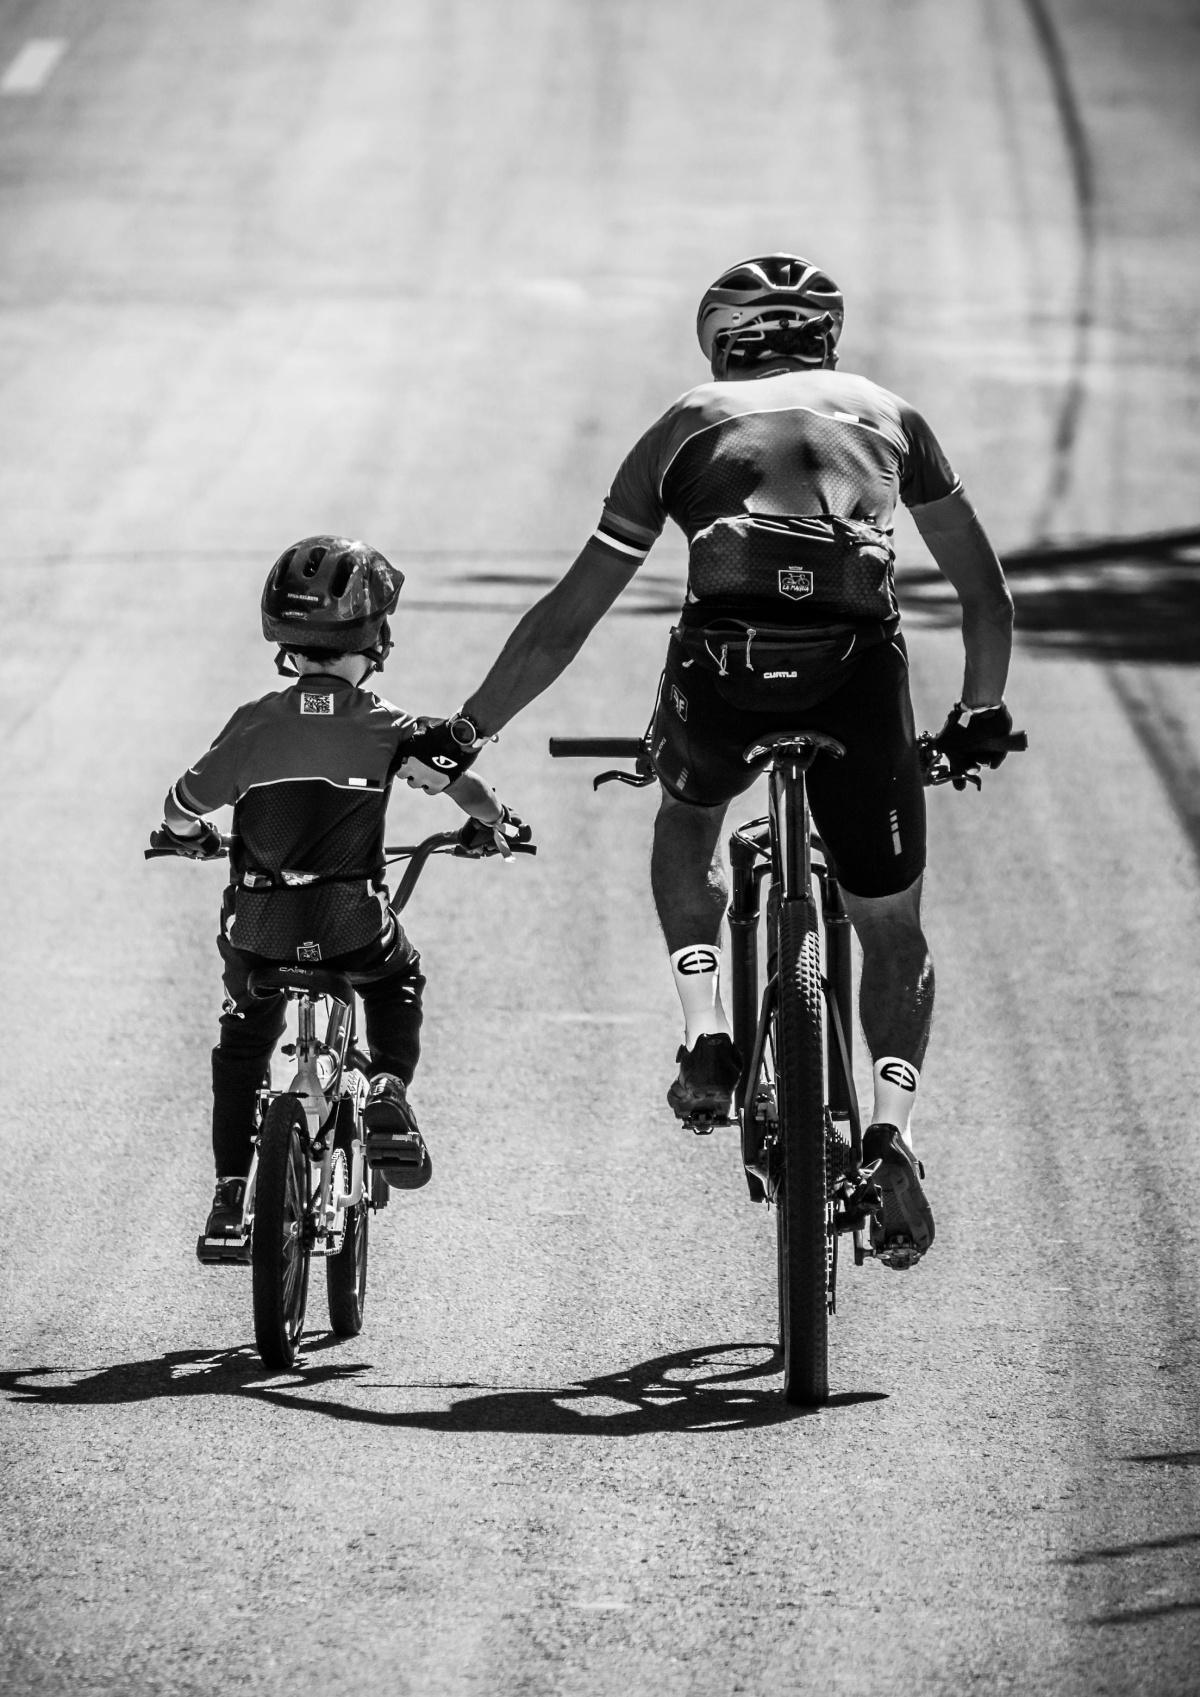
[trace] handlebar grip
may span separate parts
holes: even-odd
[[[548,747],[552,758],[599,758],[636,759],[646,752],[646,744],[642,738],[576,738],[550,737]]]

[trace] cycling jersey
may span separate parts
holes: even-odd
[[[317,960],[359,949],[377,940],[391,920],[383,874],[384,822],[393,778],[416,724],[412,717],[383,699],[338,677],[313,673],[291,687],[239,707],[207,752],[178,780],[173,793],[183,810],[199,815],[224,805],[234,806],[230,914],[225,935],[236,948],[275,960]]]
[[[942,499],[959,484],[932,430],[908,403],[864,377],[823,369],[802,369],[757,379],[706,383],[686,393],[651,426],[621,464],[607,497],[594,538],[626,561],[643,558],[671,517],[689,540],[689,573],[684,623],[731,615],[788,624],[824,624],[880,620],[892,628],[898,621],[890,537],[897,500],[912,508]]]

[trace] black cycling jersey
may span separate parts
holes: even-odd
[[[176,783],[174,794],[182,809],[198,815],[232,803],[234,810],[231,864],[233,896],[225,936],[236,948],[275,960],[314,960],[347,953],[376,941],[391,920],[383,879],[384,818],[394,776],[416,724],[412,717],[385,700],[337,676],[305,675],[294,686],[239,707],[207,752]]]
[[[594,537],[624,560],[644,558],[670,517],[681,527],[690,544],[686,624],[727,616],[795,625],[882,621],[893,629],[898,618],[892,572],[891,530],[898,500],[913,508],[939,500],[959,486],[932,429],[907,402],[864,377],[825,369],[800,369],[758,379],[705,383],[683,395],[641,438],[618,469]]]

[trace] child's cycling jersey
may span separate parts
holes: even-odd
[[[277,960],[325,960],[376,941],[389,921],[388,897],[383,881],[383,841],[386,809],[395,772],[416,725],[412,717],[379,697],[338,677],[316,674],[238,709],[209,749],[177,782],[173,793],[182,809],[200,815],[227,804],[234,807],[231,861],[232,916],[225,935],[236,948]]]
[[[896,618],[890,537],[897,500],[912,508],[941,499],[959,484],[930,426],[908,403],[864,377],[823,369],[804,369],[756,379],[705,383],[684,395],[642,436],[615,474],[595,537],[625,560],[644,558],[670,516],[690,542],[688,600],[700,614],[741,612],[793,624]]]

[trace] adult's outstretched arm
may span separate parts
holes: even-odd
[[[464,708],[484,735],[493,735],[551,684],[573,660],[589,634],[631,580],[640,561],[629,563],[615,558],[611,550],[591,538],[561,580],[525,613],[511,634],[482,684],[464,701]]]
[[[961,701],[966,707],[995,705],[1003,700],[1012,648],[1013,604],[1000,562],[961,486],[940,500],[910,509],[918,528],[937,565],[954,589],[962,609],[962,634],[965,656]]]

